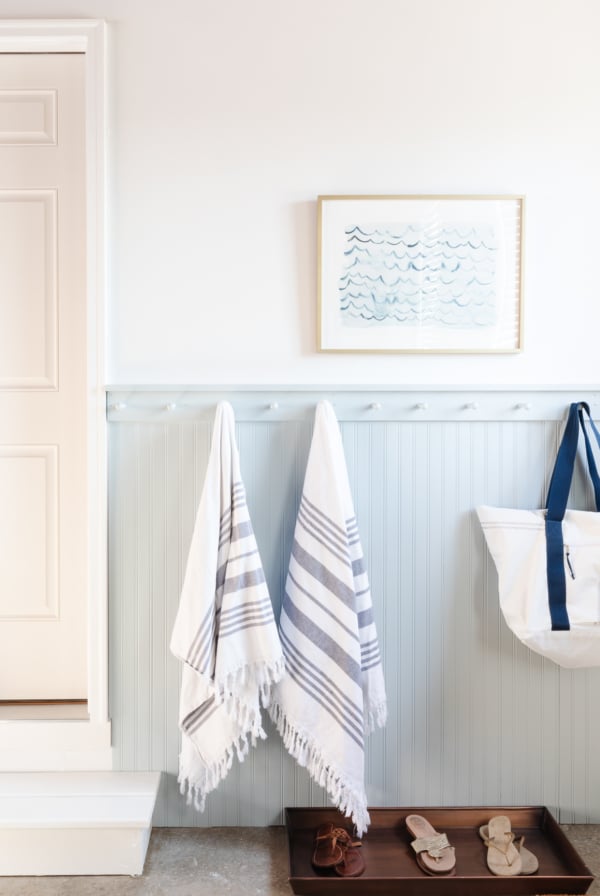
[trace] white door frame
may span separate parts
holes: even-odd
[[[106,23],[99,20],[32,20],[0,20],[0,52],[79,52],[85,54],[86,108],[87,294],[88,306],[88,503],[89,507],[88,618],[88,697],[89,721],[26,722],[0,721],[0,770],[53,769],[104,769],[112,767],[108,710],[107,504],[106,415],[105,382],[106,174]]]

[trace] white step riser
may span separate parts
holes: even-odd
[[[151,831],[152,817],[161,773],[96,772],[72,773],[0,773],[0,876],[142,875]]]
[[[4,830],[0,831],[0,876],[18,876],[125,875],[136,876],[142,874],[151,829],[129,830],[55,828],[55,829]]]

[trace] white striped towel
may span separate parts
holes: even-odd
[[[284,659],[262,566],[247,507],[236,442],[233,408],[226,402],[220,402],[216,412],[209,461],[191,543],[181,597],[170,645],[172,651],[183,663],[179,723],[182,733],[179,776],[181,790],[200,812],[204,810],[206,796],[227,776],[236,753],[241,762],[255,741],[266,736],[262,726],[260,704],[268,705],[271,687],[284,674]]]
[[[354,510],[339,427],[332,406],[324,400],[318,405],[281,614],[279,629],[286,661],[287,674],[274,689],[269,711],[290,753],[327,792],[333,803],[354,821],[359,837],[370,823],[364,779],[364,738],[377,725],[384,726],[387,715],[386,695],[370,591]]]

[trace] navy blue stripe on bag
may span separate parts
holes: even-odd
[[[566,509],[575,463],[580,428],[584,436],[588,468],[593,485],[596,505],[596,509],[600,511],[600,480],[585,422],[584,411],[587,417],[598,444],[600,447],[600,435],[591,418],[589,406],[584,402],[570,404],[567,422],[556,460],[547,495],[547,509],[545,522],[547,561],[547,575],[549,607],[553,631],[570,630],[570,625],[566,603],[565,555],[562,527],[562,523]]]

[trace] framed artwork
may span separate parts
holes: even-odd
[[[495,353],[519,352],[522,348],[522,293],[524,197],[520,196],[407,196],[322,196],[318,198],[318,347],[320,351],[380,352]]]

